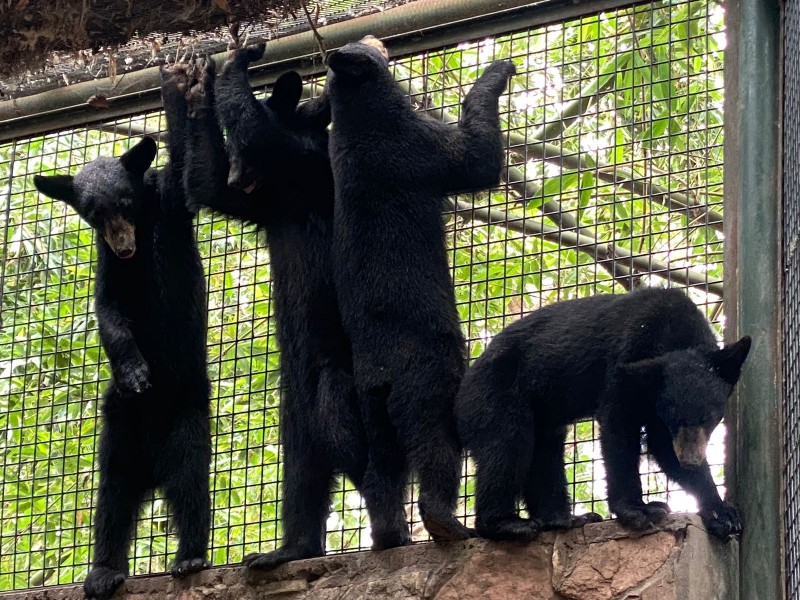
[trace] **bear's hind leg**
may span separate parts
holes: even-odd
[[[455,518],[454,513],[457,501],[461,464],[461,452],[454,424],[444,421],[433,427],[417,432],[418,442],[410,453],[412,466],[418,474],[420,486],[419,509],[424,526],[434,541],[441,542],[466,539],[475,534]]]
[[[530,541],[538,537],[541,527],[535,519],[525,519],[518,516],[516,508],[516,501],[522,489],[525,474],[529,471],[530,460],[533,452],[533,434],[520,435],[510,438],[500,433],[495,441],[481,447],[472,449],[472,455],[476,463],[476,513],[475,524],[478,535],[484,538],[501,541]]]
[[[100,480],[95,518],[95,547],[92,567],[83,584],[85,596],[90,600],[108,600],[128,576],[127,554],[134,531],[137,514],[145,493],[149,488],[148,465],[134,464],[142,455],[133,434],[117,424],[115,420],[107,418],[101,437],[99,452]]]
[[[209,473],[211,454],[209,415],[204,411],[198,411],[194,414],[181,417],[181,421],[175,424],[158,457],[157,473],[158,485],[162,487],[174,515],[179,543],[174,563],[170,570],[173,577],[182,577],[211,567],[207,559],[211,514],[209,484]]]
[[[293,456],[287,451],[285,455],[285,464],[282,513],[283,535],[282,545],[273,551],[265,553],[253,553],[244,557],[243,563],[249,568],[255,570],[269,570],[287,562],[322,556],[325,554],[325,525],[330,508],[330,492],[334,473],[333,469],[325,456],[307,451],[301,456]]]
[[[443,542],[467,539],[475,534],[455,517],[462,460],[461,445],[458,439],[454,411],[454,401],[461,378],[462,365],[460,352],[445,352],[438,356],[428,356],[424,353],[419,353],[415,362],[395,382],[387,402],[389,417],[397,431],[399,443],[411,469],[417,474],[419,482],[419,512],[426,530],[434,541]]]
[[[364,498],[370,519],[373,544],[372,550],[381,550],[410,544],[411,540],[404,507],[406,482],[408,475],[406,461],[399,443],[397,433],[389,417],[387,406],[390,388],[387,384],[358,394],[367,437],[368,449],[368,459],[361,486],[361,493]]]
[[[290,561],[323,556],[325,552],[325,525],[330,509],[330,496],[334,473],[334,468],[329,456],[318,449],[318,444],[307,414],[294,414],[290,408],[297,406],[287,389],[285,409],[282,413],[282,430],[284,446],[284,476],[282,509],[283,543],[276,550],[265,553],[253,553],[245,556],[243,562],[248,568],[256,570],[268,570]]]

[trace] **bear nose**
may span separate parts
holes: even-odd
[[[257,176],[253,170],[248,168],[243,168],[240,164],[231,165],[228,178],[228,187],[249,193],[255,189],[258,182]]]
[[[708,441],[708,436],[705,430],[701,427],[680,427],[677,433],[673,438],[673,446],[677,459],[683,467],[690,469],[695,469],[700,467],[704,463],[706,456]]]

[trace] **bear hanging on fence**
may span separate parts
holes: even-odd
[[[646,429],[647,449],[667,475],[697,497],[701,516],[710,533],[722,539],[742,529],[737,509],[720,499],[705,457],[708,438],[723,417],[726,401],[732,391],[751,345],[748,336],[720,350],[705,317],[685,294],[677,290],[646,289],[619,296],[603,295],[558,303],[540,309],[514,323],[498,334],[466,374],[455,405],[460,436],[476,463],[476,525],[479,535],[492,539],[525,541],[535,538],[541,528],[565,528],[600,519],[598,514],[571,517],[563,459],[567,424],[594,416],[600,424],[600,439],[607,476],[609,506],[624,526],[643,530],[664,518],[669,509],[663,502],[643,503],[639,471],[641,427]],[[521,519],[516,513],[516,499],[523,498],[531,519]]]
[[[334,212],[334,268],[336,288],[346,330],[353,347],[354,376],[369,443],[369,461],[362,490],[370,516],[374,549],[382,549],[410,543],[404,507],[408,470],[416,470],[420,485],[419,508],[426,529],[436,541],[466,538],[470,532],[453,517],[457,496],[461,455],[451,408],[465,367],[465,346],[448,266],[442,212],[446,194],[497,185],[504,158],[497,102],[515,69],[511,62],[498,61],[488,66],[465,99],[459,127],[448,126],[413,110],[409,100],[389,70],[384,47],[371,35],[360,43],[348,44],[330,56],[326,90],[333,116],[330,150],[336,193]]]
[[[209,567],[206,557],[210,525],[209,470],[211,451],[209,424],[209,385],[206,366],[207,319],[204,274],[194,237],[193,214],[187,210],[183,188],[184,147],[186,136],[187,105],[183,93],[188,79],[179,68],[172,72],[162,71],[162,90],[169,136],[169,165],[158,171],[149,168],[157,152],[155,141],[146,137],[118,159],[98,158],[74,176],[34,177],[38,191],[69,204],[96,230],[98,263],[95,284],[95,307],[101,340],[114,375],[104,395],[102,431],[99,449],[100,481],[95,519],[96,532],[93,566],[83,585],[87,598],[101,600],[109,599],[128,574],[127,555],[140,507],[148,491],[161,487],[170,505],[178,529],[179,546],[171,574],[178,577]]]
[[[342,327],[332,279],[331,252],[333,209],[333,183],[328,154],[329,111],[325,103],[315,99],[298,107],[303,85],[298,73],[288,72],[279,78],[265,103],[256,100],[248,82],[247,65],[264,53],[264,46],[234,50],[217,78],[215,91],[212,61],[197,71],[197,81],[190,92],[191,116],[187,183],[190,201],[264,227],[271,259],[272,289],[281,357],[282,396],[280,422],[284,452],[282,521],[284,544],[274,552],[248,555],[244,561],[250,568],[267,569],[288,561],[324,555],[325,525],[330,509],[331,488],[336,470],[344,472],[358,488],[363,478],[367,452],[353,387],[350,346]],[[222,134],[214,116],[214,106],[228,135],[226,155]]]

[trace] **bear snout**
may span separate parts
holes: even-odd
[[[259,186],[260,180],[254,170],[243,166],[237,161],[232,160],[227,182],[228,187],[244,192],[249,194]]]
[[[134,256],[136,250],[135,225],[123,217],[119,216],[114,216],[105,223],[104,232],[104,239],[117,256],[122,259],[128,259]]]
[[[689,469],[697,469],[705,463],[708,441],[708,435],[703,427],[680,427],[673,439],[673,448],[682,467]]]

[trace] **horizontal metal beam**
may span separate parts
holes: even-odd
[[[631,5],[631,0],[542,0],[532,3],[526,0],[418,0],[389,10],[318,28],[327,50],[333,50],[369,34],[383,39],[392,57],[396,57],[425,51],[460,42],[530,28],[579,16]],[[31,136],[125,117],[140,112],[161,107],[159,68],[152,67],[117,77],[114,84],[108,79],[93,80],[59,88],[19,99],[0,103],[0,143]],[[271,84],[282,72],[296,70],[304,75],[321,74],[324,70],[314,33],[309,31],[268,42],[264,59],[251,68],[251,83],[255,86]],[[94,109],[86,101],[95,94],[103,94],[108,99],[108,108]],[[225,53],[213,55],[218,64],[224,60]]]

